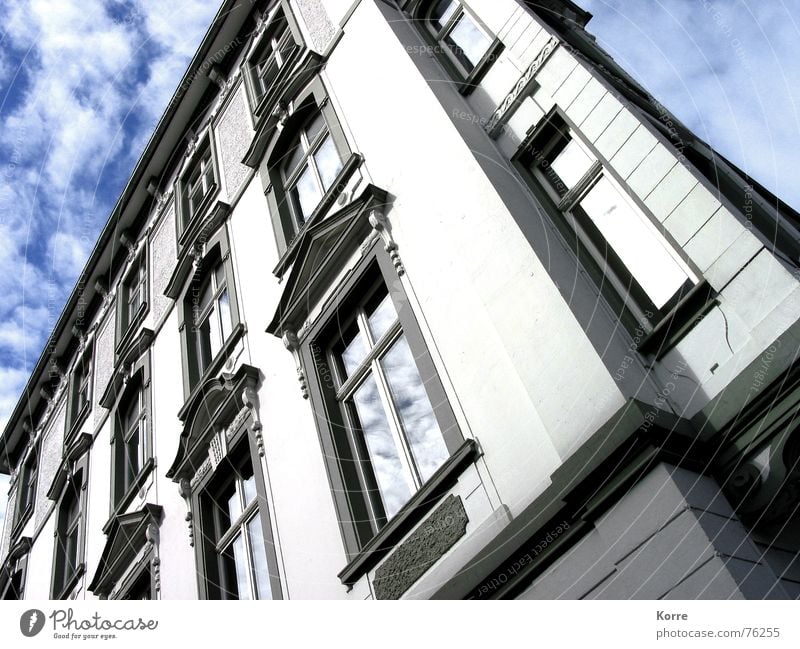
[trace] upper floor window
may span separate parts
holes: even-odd
[[[226,462],[215,481],[201,496],[202,511],[206,513],[203,532],[208,542],[208,553],[206,557],[206,571],[210,578],[207,583],[208,597],[212,599],[273,599],[272,579],[276,577],[275,570],[270,571],[268,560],[269,552],[265,542],[264,521],[260,513],[258,490],[250,456],[245,453],[239,453]]]
[[[14,528],[18,528],[29,516],[32,512],[35,504],[38,472],[38,447],[35,447],[30,450],[28,457],[24,459],[19,474],[17,485],[17,498],[14,516]]]
[[[432,2],[422,3],[418,15],[423,24],[423,30],[434,44],[434,49],[445,66],[458,81],[463,82],[462,93],[471,88],[488,69],[489,65],[496,59],[502,48],[502,43],[495,38],[465,3],[459,0],[433,0]]]
[[[635,203],[611,174],[605,169],[593,151],[557,115],[553,115],[524,150],[520,159],[535,179],[545,190],[575,238],[577,247],[584,250],[600,269],[606,282],[612,285],[638,323],[650,329],[679,302],[697,282],[698,278],[643,209]]]
[[[148,293],[148,286],[146,262],[146,252],[142,251],[124,276],[120,285],[120,290],[117,315],[118,319],[117,340],[118,345],[126,338],[126,334],[134,330],[137,323],[141,321],[147,309]]]
[[[198,145],[189,163],[179,178],[179,220],[179,231],[184,232],[201,212],[207,207],[219,186],[217,169],[210,135],[206,134]]]
[[[207,271],[195,290],[192,291],[192,328],[194,343],[194,354],[197,376],[201,376],[217,355],[232,331],[233,321],[224,262],[220,259]]]
[[[148,402],[147,389],[140,373],[133,379],[133,383],[128,385],[115,411],[112,446],[112,505],[115,509],[125,504],[139,483],[151,456],[150,448],[151,444],[148,433]]]
[[[312,214],[327,190],[331,187],[342,167],[342,157],[332,137],[322,112],[315,112],[299,129],[289,149],[281,169],[284,190],[295,231],[299,231]]]
[[[92,351],[91,347],[79,355],[72,372],[68,389],[67,420],[67,431],[65,439],[65,445],[76,435],[78,429],[84,422],[90,410],[92,369]]]
[[[54,599],[64,599],[79,578],[83,551],[82,504],[83,472],[80,472],[67,483],[58,505],[56,522],[55,557],[53,570],[52,593]]]

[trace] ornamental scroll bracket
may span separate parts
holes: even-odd
[[[190,547],[194,547],[194,540],[193,517],[191,506],[191,484],[189,478],[184,478],[180,480],[179,487],[179,493],[186,503],[187,509],[187,513],[185,517],[188,526],[189,542]]]
[[[160,593],[161,589],[160,564],[160,534],[159,527],[154,522],[150,522],[147,526],[145,533],[146,539],[152,550],[152,559],[151,561],[153,582],[156,593]]]
[[[250,430],[254,437],[260,457],[264,458],[265,454],[263,435],[263,426],[260,420],[259,409],[259,402],[257,393],[253,388],[248,386],[242,391],[242,400],[245,406],[252,414],[252,424]]]
[[[513,114],[521,102],[528,93],[537,73],[553,53],[559,44],[559,40],[552,36],[521,76],[487,121],[484,128],[491,138],[496,139],[499,135],[503,126]]]
[[[300,384],[303,399],[308,399],[309,397],[307,382],[300,358],[299,349],[299,340],[297,334],[293,331],[284,331],[282,339],[285,346],[292,354],[295,360],[297,370],[298,380]]]
[[[398,252],[398,247],[392,236],[390,223],[384,212],[376,208],[370,211],[369,222],[372,227],[382,239],[384,244],[384,250],[388,253],[399,278],[406,273]]]

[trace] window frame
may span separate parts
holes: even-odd
[[[87,344],[83,350],[78,352],[69,377],[65,435],[64,440],[65,448],[75,439],[81,426],[85,423],[92,409],[94,369],[93,342]],[[86,401],[79,408],[76,401],[82,390],[84,382],[86,390]],[[78,368],[84,368],[87,372],[82,376],[77,374]]]
[[[588,272],[606,303],[630,335],[650,335],[667,321],[704,287],[702,275],[683,251],[653,217],[649,210],[629,192],[625,183],[595,148],[585,140],[579,131],[556,106],[533,127],[512,158],[512,162],[551,217],[553,223],[583,268]],[[619,195],[639,216],[647,228],[652,229],[663,241],[666,250],[687,275],[687,280],[661,308],[657,308],[632,273],[626,267],[610,244],[606,245],[606,240],[580,206],[581,202],[600,180],[606,178]],[[572,141],[595,160],[581,178],[563,194],[558,192],[552,181],[538,168],[543,160],[550,167],[549,157],[559,140],[566,141],[560,152]],[[603,257],[603,248],[607,254]]]
[[[119,283],[117,308],[116,349],[118,353],[125,348],[144,320],[149,310],[150,300],[150,276],[148,264],[148,247],[146,239],[141,249],[136,255],[126,270]],[[131,313],[128,307],[130,306],[131,282],[135,275],[142,275],[134,284],[143,295],[135,312]]]
[[[360,156],[352,151],[339,120],[320,79],[316,77],[293,101],[294,110],[288,118],[278,137],[271,142],[260,168],[279,254],[281,258],[275,273],[280,274],[285,268],[303,233],[317,221],[333,204],[361,162]],[[317,112],[322,114],[330,137],[338,153],[341,165],[338,174],[323,195],[315,208],[302,224],[298,224],[289,203],[282,172],[285,161],[294,150],[293,146],[301,129],[306,126]]]
[[[123,513],[154,467],[152,420],[152,398],[150,364],[150,351],[149,348],[132,366],[129,381],[116,397],[110,413],[111,421],[111,459],[110,512],[112,517]],[[119,417],[120,410],[128,405],[132,398],[137,398],[139,405],[137,420],[139,436],[139,443],[144,449],[142,456],[144,460],[137,474],[127,486],[120,482],[121,463],[127,456],[125,452],[129,441],[127,437],[130,431],[121,431]]]
[[[266,488],[266,477],[263,470],[261,458],[254,439],[249,430],[252,424],[252,414],[242,422],[228,439],[226,446],[230,449],[214,470],[209,472],[192,490],[191,507],[201,531],[200,542],[195,545],[195,557],[197,565],[198,590],[201,599],[239,599],[221,596],[231,591],[224,591],[221,575],[223,570],[221,552],[232,546],[237,526],[242,529],[257,517],[260,522],[269,576],[271,600],[283,599],[277,554],[271,524],[271,515]],[[250,465],[256,490],[256,496],[240,514],[236,521],[232,521],[224,534],[219,536],[219,523],[216,508],[210,505],[210,501],[216,500],[237,477],[241,468],[247,461]],[[247,548],[248,569],[253,570],[251,548]],[[251,579],[251,597],[254,591]]]
[[[183,247],[193,236],[199,224],[210,211],[210,207],[219,196],[221,189],[220,170],[215,143],[212,130],[209,125],[197,138],[194,148],[185,161],[176,181],[176,217],[175,221],[179,247]],[[206,173],[201,169],[208,154],[209,167],[212,177],[211,181],[198,205],[190,210],[189,200],[190,180],[200,167],[200,179],[206,179]]]
[[[40,442],[35,442],[21,460],[16,482],[15,505],[11,529],[11,536],[12,540],[20,532],[32,515],[36,505],[38,481],[39,477],[39,457]],[[30,463],[35,463],[33,482],[28,490],[24,489],[30,478]],[[23,496],[26,492],[30,495],[23,503]]]
[[[303,366],[307,368],[310,395],[347,556],[357,566],[354,571],[360,571],[365,563],[374,559],[376,550],[385,551],[385,540],[394,536],[398,531],[424,515],[438,490],[454,481],[466,461],[473,458],[473,441],[464,437],[448,399],[404,290],[392,263],[376,240],[350,275],[334,292],[319,317],[301,342],[299,350]],[[357,458],[336,393],[327,348],[340,322],[339,315],[357,302],[365,284],[372,286],[383,281],[398,313],[400,330],[407,340],[449,454],[443,465],[410,498],[391,519],[380,525],[368,500],[369,483],[357,468]]]
[[[431,23],[431,14],[439,0],[419,0],[412,4],[410,8],[421,33],[430,46],[437,59],[450,77],[455,83],[460,94],[467,95],[473,91],[504,50],[504,44],[488,27],[464,0],[453,0],[458,6],[442,28],[437,30]],[[469,71],[444,40],[451,32],[454,26],[463,16],[467,17],[490,42],[480,60]]]
[[[197,268],[193,267],[188,278],[183,283],[183,287],[177,297],[179,328],[181,340],[183,380],[185,401],[190,401],[194,390],[199,388],[207,378],[218,371],[244,332],[245,327],[242,321],[238,303],[238,293],[228,235],[227,226],[223,223],[205,244],[205,252]],[[200,372],[196,361],[196,340],[193,322],[193,295],[200,295],[204,281],[208,273],[212,273],[218,261],[223,265],[231,317],[231,331],[214,357]]]
[[[60,600],[66,599],[72,592],[85,571],[86,515],[88,459],[85,453],[82,459],[78,461],[73,475],[66,480],[61,492],[56,510],[56,527],[54,549],[53,567],[51,579],[51,599]],[[75,567],[69,575],[66,571],[66,557],[63,537],[68,533],[76,534],[75,545]],[[77,514],[73,529],[65,530],[64,516],[69,513],[66,499],[70,495],[77,506]]]
[[[288,2],[280,0],[270,15],[264,22],[260,32],[255,36],[245,57],[243,67],[246,92],[251,111],[258,122],[270,113],[269,109],[275,102],[291,71],[307,49],[299,27]],[[272,58],[275,52],[272,43],[275,31],[283,31],[281,39],[287,38],[291,39],[291,49],[282,65],[278,69],[272,80],[272,89],[259,92],[258,88],[261,84],[261,77],[256,68]],[[272,55],[265,57],[266,50],[272,50]]]

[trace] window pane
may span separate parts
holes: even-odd
[[[223,290],[218,299],[219,309],[219,313],[221,325],[222,342],[226,341],[232,330],[232,319],[229,300],[229,296],[227,290]]]
[[[247,528],[251,546],[251,552],[253,560],[254,576],[257,599],[272,599],[272,594],[267,563],[266,550],[262,532],[261,521],[258,514],[247,523]]]
[[[339,155],[332,138],[327,136],[314,155],[314,159],[325,191],[332,185],[341,169],[342,165]]]
[[[401,336],[381,361],[396,408],[422,480],[427,481],[449,456],[442,434],[434,415],[432,407],[405,336]]]
[[[251,599],[249,573],[243,538],[240,534],[233,542],[234,559],[235,563],[238,594],[240,600],[247,600]]]
[[[669,243],[650,226],[643,221],[644,217],[627,202],[607,178],[601,178],[581,202],[581,206],[632,275],[642,287],[657,308],[664,306],[687,280],[688,276],[668,250]]]
[[[470,70],[481,60],[491,44],[490,40],[468,15],[463,14],[457,21],[445,40],[458,59]]]
[[[245,506],[249,504],[256,498],[257,494],[255,478],[250,470],[250,476],[242,480],[242,489]]]
[[[305,129],[307,137],[309,143],[313,142],[317,137],[322,132],[326,125],[323,114],[321,112],[317,112],[315,116],[311,120]]]
[[[452,16],[458,7],[458,3],[453,0],[440,0],[431,11],[430,16],[432,24],[438,29],[442,28]]]
[[[382,499],[386,517],[391,518],[410,498],[413,490],[403,466],[400,453],[393,436],[379,395],[374,377],[370,375],[354,395],[353,399],[360,426],[369,454],[371,463]]]
[[[213,357],[211,343],[210,318],[207,317],[200,325],[195,332],[198,367],[201,374],[208,365],[209,365]]]
[[[304,156],[304,152],[299,141],[298,141],[288,157],[284,166],[284,178],[291,176],[291,175],[301,162]]]
[[[130,437],[126,445],[125,467],[123,467],[126,476],[124,488],[126,493],[130,487],[141,469],[140,461],[140,452],[139,435],[138,430]]]
[[[344,372],[344,379],[352,375],[358,368],[367,354],[368,349],[363,336],[356,323],[354,321],[343,333],[336,352],[341,361],[341,368]]]
[[[78,539],[78,526],[66,535],[64,551],[65,561],[65,565],[64,582],[74,574],[77,569]],[[66,585],[65,583],[61,585]]]
[[[303,222],[311,215],[322,197],[322,193],[313,174],[307,166],[299,177],[293,191],[297,206],[300,211],[300,216]]]
[[[235,522],[242,513],[241,497],[238,485],[229,493],[227,503],[228,501],[227,509],[230,523]]]
[[[369,327],[374,340],[377,341],[388,331],[392,324],[396,321],[398,316],[391,298],[387,293],[376,306],[368,304],[366,310],[368,315]]]
[[[557,156],[551,165],[552,169],[566,186],[567,190],[570,189],[580,181],[592,165],[594,161],[577,142],[571,140]]]
[[[220,350],[222,345],[220,326],[217,315],[213,309],[212,309],[207,320],[209,328],[210,351],[209,362],[215,357]]]

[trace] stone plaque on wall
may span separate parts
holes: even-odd
[[[413,533],[396,548],[375,572],[374,586],[377,599],[397,599],[454,545],[465,534],[468,519],[460,496],[449,495],[442,503]]]

